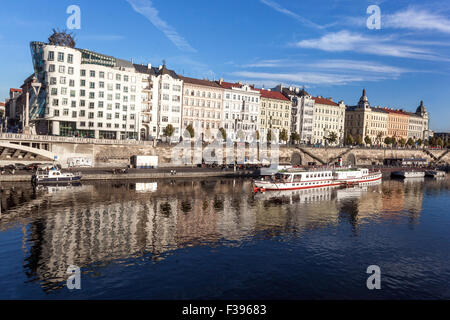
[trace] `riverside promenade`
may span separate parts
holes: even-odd
[[[256,173],[256,170],[246,169],[231,169],[187,167],[164,167],[166,168],[150,169],[128,169],[128,173],[114,173],[114,168],[77,168],[70,170],[65,170],[63,171],[82,172],[82,181],[109,180],[128,180],[151,179],[160,179],[191,178],[220,177],[254,177]],[[27,182],[31,181],[32,171],[18,170],[13,174],[7,172],[0,176],[0,182]]]

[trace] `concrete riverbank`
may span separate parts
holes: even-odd
[[[115,174],[102,170],[86,170],[82,171],[82,181],[109,180],[128,180],[151,179],[165,179],[169,178],[173,179],[180,178],[195,178],[218,177],[254,177],[254,170],[236,170],[238,171],[228,170],[198,169],[194,168],[189,170],[177,169],[175,174],[167,170],[143,170],[141,171],[137,170],[126,173],[119,173]],[[27,182],[31,181],[31,173],[21,173],[19,174],[6,174],[0,176],[0,182]]]

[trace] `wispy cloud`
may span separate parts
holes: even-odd
[[[407,9],[397,12],[393,14],[389,14],[382,17],[382,25],[389,28],[406,29],[419,30],[432,31],[436,31],[450,34],[450,19],[446,16],[431,12],[425,9],[420,9],[416,7],[408,7]]]
[[[353,82],[372,81],[377,81],[386,79],[388,77],[377,75],[369,75],[371,74],[364,75],[360,74],[350,75],[335,73],[309,72],[279,73],[239,71],[231,73],[233,76],[251,79],[247,82],[271,83],[275,82],[287,84],[301,84],[326,85],[341,85]]]
[[[402,44],[396,39],[392,37],[383,37],[369,36],[358,33],[353,33],[346,30],[337,32],[328,33],[321,37],[322,38],[303,40],[293,44],[295,47],[304,48],[317,49],[329,52],[344,52],[349,51],[377,55],[416,59],[442,61],[450,61],[450,59],[440,56],[429,50],[420,48],[417,46],[411,46]]]
[[[260,0],[260,2],[268,6],[277,11],[293,18],[303,24],[310,27],[318,29],[323,29],[326,27],[317,24],[293,12],[283,7],[277,3],[273,1],[269,0]]]
[[[153,4],[151,0],[127,0],[130,5],[132,6],[133,10],[142,15],[146,18],[158,29],[165,34],[170,41],[177,47],[181,50],[187,52],[196,52],[196,50],[171,26],[167,22],[160,18],[158,10],[154,8]]]
[[[318,69],[365,72],[382,73],[391,73],[400,74],[413,71],[411,70],[388,65],[372,61],[337,59],[331,59],[315,61],[299,62],[294,59],[270,59],[268,60],[262,60],[240,66],[243,68],[298,68],[303,70]]]

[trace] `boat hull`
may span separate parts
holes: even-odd
[[[74,176],[72,177],[61,177],[43,178],[39,178],[33,177],[32,179],[32,183],[39,184],[55,184],[62,183],[77,182],[81,181],[81,176]]]
[[[422,178],[425,176],[425,172],[419,171],[395,171],[397,172],[392,172],[391,176],[393,177],[405,179],[406,178]]]
[[[376,173],[361,177],[352,179],[348,179],[336,180],[331,179],[320,181],[308,181],[276,183],[269,181],[254,180],[255,191],[272,191],[291,190],[308,189],[328,187],[335,187],[346,186],[350,184],[356,185],[357,184],[378,181],[382,179],[382,173]]]

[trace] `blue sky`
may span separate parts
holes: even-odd
[[[78,47],[89,49],[138,63],[161,64],[164,59],[169,67],[186,76],[246,82],[260,86],[271,87],[278,84],[305,86],[311,94],[332,97],[335,101],[342,100],[349,105],[355,105],[365,87],[371,104],[414,111],[422,99],[431,114],[431,128],[438,131],[450,131],[450,1],[360,0],[234,0],[222,1],[200,0],[190,1],[160,0],[32,1],[3,0],[0,15],[0,99],[6,98],[10,87],[18,87],[32,71],[29,42],[33,40],[46,41],[53,28],[65,28],[68,15],[65,11],[69,5],[75,4],[81,7],[81,30],[74,30]],[[381,30],[371,30],[366,27],[367,7],[376,3],[381,8]]]

